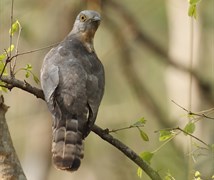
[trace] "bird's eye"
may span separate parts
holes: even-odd
[[[82,14],[80,16],[80,20],[81,22],[85,22],[87,18],[86,15]]]

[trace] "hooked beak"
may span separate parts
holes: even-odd
[[[101,17],[97,16],[93,17],[92,21],[101,21]]]

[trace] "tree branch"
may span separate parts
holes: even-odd
[[[113,135],[108,134],[108,132],[100,128],[99,126],[95,125],[92,127],[92,131],[102,138],[104,140],[111,144],[119,150],[124,154],[131,160],[136,163],[139,167],[141,167],[144,171],[151,179],[156,180],[161,180],[161,178],[158,173],[151,168],[151,166],[150,166],[131,149],[120,141],[112,136]]]
[[[26,179],[25,175],[22,169],[16,153],[12,143],[11,137],[9,132],[5,117],[5,113],[7,112],[8,106],[5,105],[4,102],[3,96],[1,96],[0,99],[0,179],[10,180],[15,179],[19,179],[26,180]]]
[[[143,169],[148,176],[153,180],[161,180],[161,178],[158,173],[154,170],[139,156],[131,149],[127,146],[117,139],[115,138],[106,131],[96,125],[94,125],[91,130],[103,139],[114,146],[114,147],[118,149],[123,153],[136,164]],[[7,83],[10,88],[11,89],[15,87],[19,88],[34,95],[38,98],[40,98],[44,100],[44,95],[42,90],[32,86],[26,82],[24,82],[14,78],[10,78],[3,76],[2,75],[1,80],[6,83]]]
[[[44,100],[44,95],[42,90],[35,87],[33,87],[28,83],[25,81],[24,82],[12,77],[10,78],[6,76],[2,76],[0,79],[7,84],[7,88],[10,90],[15,87],[19,88],[30,93],[34,95],[38,98],[40,98]]]

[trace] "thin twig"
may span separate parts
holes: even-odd
[[[10,59],[11,61],[15,58],[19,56],[20,56],[33,53],[36,52],[50,48],[51,48],[59,44],[60,42],[56,43],[55,43],[51,45],[36,49],[24,52],[18,53],[11,57]]]
[[[156,133],[162,130],[169,131],[173,131],[178,130],[190,136],[200,142],[208,147],[210,147],[209,144],[206,143],[197,137],[187,132],[179,127],[175,127],[173,128],[167,128],[159,130],[156,130],[155,133]]]
[[[115,133],[119,131],[130,129],[135,128],[139,128],[145,126],[143,125],[131,125],[129,126],[116,129],[108,130],[107,128],[107,132],[110,133]]]
[[[12,32],[13,19],[13,14],[14,0],[12,0],[11,9],[11,20],[10,25],[11,27],[10,28]],[[11,47],[13,39],[12,37],[12,33],[11,31],[10,33],[10,45],[9,58],[10,58],[12,54]],[[12,76],[12,64],[10,63],[10,73]],[[12,61],[8,61],[10,62],[11,62]]]
[[[17,56],[25,55],[28,54],[43,50],[54,47],[55,46],[59,44],[61,42],[56,42],[58,43],[55,43],[51,45],[36,49],[24,52],[19,53],[14,56],[13,58]]]
[[[168,142],[175,138],[177,134],[174,135],[170,138],[162,143],[159,147],[152,152],[153,153],[155,153],[165,146]]]
[[[5,70],[8,63],[9,63],[9,58],[10,60],[8,53],[6,49],[4,49],[6,56],[7,57],[4,65],[2,71],[0,75],[0,80]]]
[[[19,54],[18,53],[18,49],[20,36],[21,35],[22,27],[20,23],[18,21],[19,29],[18,36],[17,39],[16,44],[15,48],[16,46],[15,55]],[[14,76],[15,67],[16,65],[16,61],[18,56],[16,56],[13,63],[11,61],[12,67],[12,75]]]
[[[179,130],[188,135],[200,142],[208,147],[211,147],[209,145],[200,139],[193,135],[187,132],[179,127],[172,129],[175,130]]]
[[[7,56],[6,61],[5,59],[5,64],[2,71],[0,75],[0,80],[8,64],[9,63],[15,58],[17,58],[19,56],[28,54],[32,53],[46,49],[53,47],[59,44],[59,42],[57,43],[55,43],[51,45],[36,49],[24,52],[18,53],[16,53],[16,54],[12,56],[8,55],[7,51],[5,49],[5,52]],[[12,71],[13,73],[9,74],[11,75],[12,78],[14,74],[14,71],[15,66],[13,66]]]
[[[203,113],[202,114],[191,112],[193,111],[190,111],[183,107],[173,100],[171,100],[172,102],[182,109],[188,113],[188,115],[194,115],[199,117],[203,117],[209,119],[214,120],[214,117],[210,117]],[[213,111],[213,108],[212,109]]]

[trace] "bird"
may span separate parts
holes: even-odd
[[[90,132],[95,122],[100,104],[104,93],[105,79],[104,67],[95,52],[93,40],[102,18],[98,12],[91,10],[83,10],[77,15],[71,31],[61,42],[49,51],[44,58],[41,69],[40,75],[41,85],[48,108],[53,118],[52,125],[52,159],[53,163],[57,169],[64,170],[72,172],[77,170],[80,167],[81,161],[84,156],[84,140]]]

